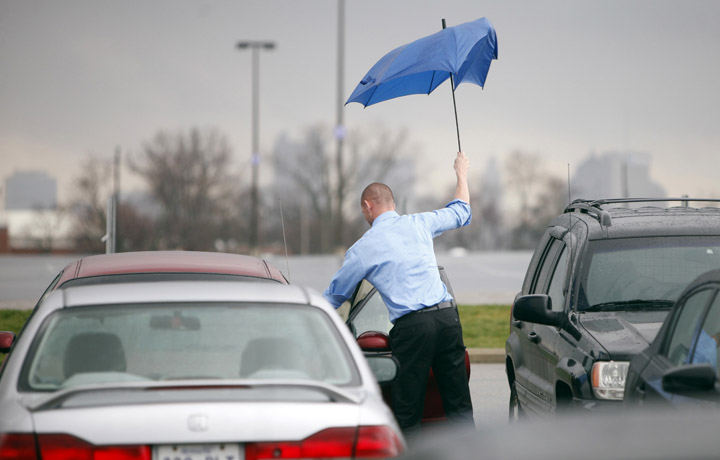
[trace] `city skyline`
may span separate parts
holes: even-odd
[[[238,39],[273,39],[278,48],[261,57],[260,105],[261,153],[268,156],[282,133],[296,134],[317,122],[332,126],[335,119],[336,1],[152,2],[28,2],[0,1],[0,58],[4,62],[0,84],[0,180],[19,170],[45,170],[58,178],[58,195],[62,203],[83,159],[91,152],[109,158],[118,144],[127,155],[135,155],[160,128],[172,132],[211,125],[227,135],[233,148],[235,168],[245,171],[250,161],[250,55],[233,49]],[[720,96],[713,86],[720,75],[720,32],[715,25],[720,18],[720,5],[706,2],[592,2],[588,1],[492,2],[369,1],[361,3],[346,2],[345,97],[368,68],[388,50],[439,29],[442,16],[451,25],[487,16],[498,32],[499,60],[492,63],[485,90],[466,84],[457,89],[460,129],[464,147],[472,159],[472,174],[479,177],[488,158],[495,156],[500,164],[514,149],[542,155],[548,170],[561,177],[591,152],[622,151],[645,152],[653,156],[651,176],[666,188],[668,195],[719,196],[713,173],[720,139]],[[411,96],[364,109],[355,103],[344,108],[348,129],[379,125],[408,130],[412,144],[418,146],[418,178],[426,177],[440,192],[452,179],[451,163],[456,145],[449,86],[445,85],[429,96]],[[263,183],[269,182],[269,160],[262,165]]]

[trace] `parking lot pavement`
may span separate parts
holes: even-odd
[[[504,364],[471,364],[470,392],[473,404],[475,422],[478,429],[489,428],[508,423],[508,409],[509,391]]]

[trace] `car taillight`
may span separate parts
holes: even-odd
[[[395,432],[389,426],[363,426],[358,429],[358,436],[356,444],[355,455],[356,458],[383,458],[399,456],[402,452],[403,446]]]
[[[273,459],[308,459],[331,458],[383,458],[396,456],[400,454],[403,448],[399,439],[390,427],[384,426],[365,426],[357,429],[353,427],[331,428],[316,433],[301,441],[289,442],[272,442],[250,443],[246,444],[245,449],[246,460]]]
[[[64,434],[42,434],[37,436],[42,460],[151,460],[151,450],[149,446],[97,446],[70,435]]]
[[[37,457],[36,453],[35,436],[31,434],[4,433],[6,434],[0,434],[0,460],[35,460]]]

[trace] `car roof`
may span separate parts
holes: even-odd
[[[720,235],[720,208],[708,207],[701,208],[678,206],[663,207],[659,206],[644,206],[632,208],[620,204],[603,206],[602,210],[606,212],[609,217],[610,225],[603,225],[600,217],[592,212],[586,212],[577,209],[573,212],[567,212],[559,216],[552,224],[566,226],[569,220],[578,219],[584,221],[588,227],[588,238],[592,240],[610,238],[666,236],[709,235]]]
[[[72,279],[118,274],[159,273],[204,273],[236,275],[270,279],[286,284],[287,280],[277,268],[263,259],[247,255],[213,252],[187,251],[140,251],[86,256],[68,265],[59,281],[58,286]]]
[[[190,280],[188,281],[155,281],[119,284],[113,283],[82,286],[72,286],[60,289],[49,296],[40,307],[52,309],[93,305],[190,302],[244,302],[310,304],[331,310],[329,304],[316,292],[300,286],[275,283],[244,281],[210,281]]]

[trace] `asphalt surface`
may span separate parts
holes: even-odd
[[[509,389],[505,373],[504,364],[471,364],[470,388],[476,426],[480,430],[507,424],[508,420],[508,413]]]

